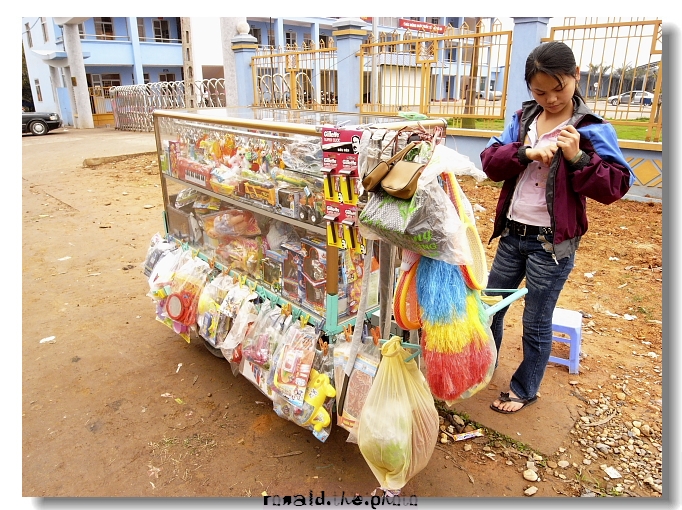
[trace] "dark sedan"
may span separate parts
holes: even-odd
[[[34,135],[42,135],[46,134],[50,131],[61,127],[62,123],[61,117],[56,113],[30,112],[22,112],[22,133],[30,133]]]

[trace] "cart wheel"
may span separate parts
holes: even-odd
[[[219,358],[225,359],[224,358],[224,357],[221,350],[215,347],[209,342],[205,339],[203,339],[204,343],[205,346],[210,353]]]

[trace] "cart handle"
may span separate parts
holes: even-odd
[[[503,299],[499,302],[492,306],[486,308],[485,312],[488,317],[490,317],[498,311],[503,308],[509,305],[521,297],[528,293],[528,289],[524,287],[519,289],[484,289],[484,292],[508,292],[512,294]]]

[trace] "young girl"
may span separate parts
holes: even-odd
[[[586,106],[578,88],[580,75],[572,50],[563,42],[548,42],[536,47],[526,59],[525,80],[534,100],[524,102],[500,137],[493,137],[481,154],[482,168],[491,180],[504,182],[498,201],[493,233],[490,240],[500,237],[488,282],[488,288],[507,289],[517,288],[525,277],[527,289],[522,321],[523,360],[512,377],[508,392],[503,392],[489,407],[501,413],[514,413],[535,402],[552,347],[552,315],[560,293],[574,265],[575,252],[588,227],[586,212],[586,197],[608,205],[624,196],[634,181],[634,177],[618,146],[615,130]],[[491,329],[499,352],[502,340],[505,307],[494,315]]]

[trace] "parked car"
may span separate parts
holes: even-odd
[[[478,98],[481,99],[485,98],[485,99],[493,101],[500,100],[502,97],[502,93],[501,91],[493,90],[489,90],[487,93],[487,97],[484,96],[484,92],[482,91],[479,92]]]
[[[611,96],[606,99],[608,103],[615,106],[619,104],[639,104],[651,106],[653,100],[654,94],[644,91],[630,91],[619,95]]]
[[[34,112],[26,112],[22,111],[22,133],[30,133],[37,136],[46,134],[50,131],[61,127],[62,123],[61,117],[56,113]]]

